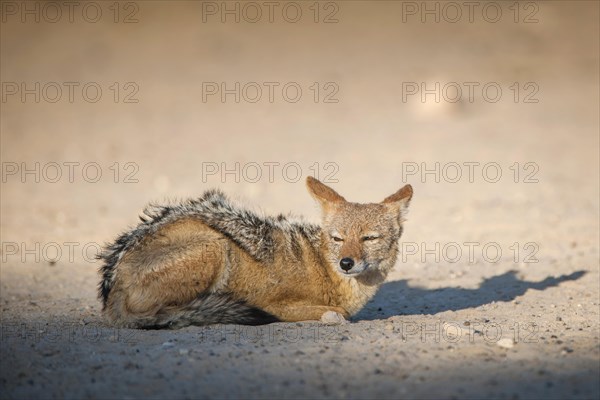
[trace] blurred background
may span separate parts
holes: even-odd
[[[431,234],[451,224],[448,218],[457,218],[474,228],[501,208],[501,224],[540,226],[553,218],[569,225],[570,213],[598,211],[598,3],[585,1],[478,3],[473,7],[442,2],[279,2],[271,6],[258,2],[156,2],[84,3],[72,8],[39,2],[4,2],[2,17],[2,238],[15,241],[82,240],[101,242],[130,222],[147,201],[194,196],[215,185],[270,212],[290,211],[319,218],[302,182],[308,174],[324,179],[352,201],[379,201],[408,181],[415,187],[412,230],[431,229]],[[483,165],[497,162],[504,176],[494,184],[483,179]],[[479,162],[471,183],[466,162]],[[453,184],[456,168],[448,163],[459,163],[463,175]],[[472,208],[483,202],[489,208],[475,214]],[[440,173],[421,176],[425,169],[435,170],[437,161]],[[522,183],[529,174],[540,183]]]
[[[592,272],[586,287],[597,301],[599,174],[599,5],[597,1],[471,2],[334,1],[258,2],[147,1],[129,2],[3,2],[0,34],[2,95],[0,116],[2,175],[1,212],[3,311],[18,313],[20,302],[37,299],[74,300],[98,312],[95,294],[97,263],[91,259],[100,245],[136,222],[137,216],[147,202],[198,196],[213,186],[266,213],[291,212],[317,223],[320,213],[303,186],[307,175],[317,176],[352,202],[377,202],[409,182],[415,191],[403,239],[414,243],[497,242],[505,249],[499,264],[476,263],[423,262],[419,252],[401,264],[391,279],[410,278],[412,283],[431,288],[453,286],[476,288],[482,279],[516,267],[530,282],[582,270]],[[527,264],[523,254],[513,258],[510,245],[535,242],[537,264]],[[68,243],[76,243],[74,260],[67,260]],[[57,248],[63,255],[54,261]]]

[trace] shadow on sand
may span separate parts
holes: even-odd
[[[422,314],[429,315],[447,311],[454,311],[476,307],[497,301],[508,302],[523,294],[529,289],[544,290],[550,287],[558,286],[561,282],[577,280],[585,275],[586,271],[579,271],[557,277],[549,277],[539,282],[524,281],[517,278],[516,271],[512,270],[500,275],[485,279],[477,289],[467,289],[456,287],[449,287],[432,290],[409,286],[406,280],[395,281],[384,283],[370,304],[353,318],[354,321],[383,319],[398,315],[407,315]]]

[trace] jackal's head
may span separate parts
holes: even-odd
[[[412,187],[408,184],[379,203],[360,204],[348,202],[340,195],[332,189],[314,178],[308,176],[307,183],[308,189],[311,194],[319,203],[323,212],[322,232],[323,236],[322,240],[325,247],[325,256],[332,266],[342,275],[352,277],[371,272],[387,274],[395,263],[398,251],[398,241],[402,233],[403,218],[405,214],[413,193]]]

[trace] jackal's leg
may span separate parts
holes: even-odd
[[[265,310],[266,311],[283,321],[290,322],[313,320],[321,320],[321,317],[327,312],[334,312],[340,314],[347,319],[350,317],[349,313],[344,309],[340,307],[328,306],[305,306],[292,305],[288,306],[284,306],[266,307]]]

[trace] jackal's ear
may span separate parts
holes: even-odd
[[[399,190],[393,194],[385,198],[382,203],[391,205],[398,208],[401,214],[405,213],[407,209],[411,199],[413,195],[413,190],[411,185],[407,184]]]
[[[339,203],[347,201],[344,198],[331,188],[311,176],[308,176],[306,181],[307,187],[310,193],[320,204],[326,210],[330,204],[334,203]]]

